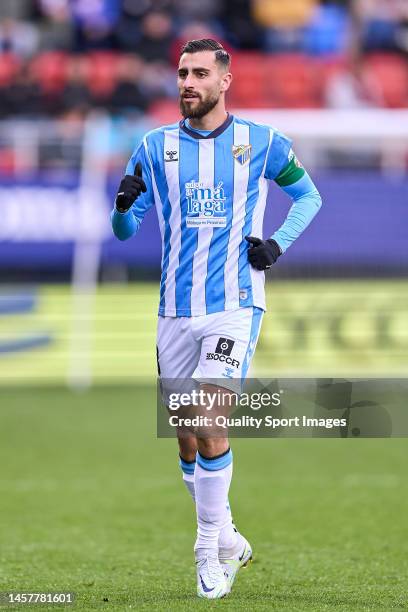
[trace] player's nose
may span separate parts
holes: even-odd
[[[194,81],[194,75],[190,73],[185,78],[183,83],[184,89],[185,90],[186,90],[193,87]]]

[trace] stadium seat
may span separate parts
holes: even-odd
[[[320,57],[315,63],[317,86],[320,91],[323,92],[328,82],[331,78],[347,69],[347,58],[343,55],[336,56]]]
[[[9,85],[17,74],[20,66],[20,62],[17,57],[10,53],[4,53],[0,55],[0,87],[4,87]]]
[[[31,68],[42,90],[46,92],[51,92],[60,91],[63,87],[65,83],[68,60],[68,56],[66,53],[57,51],[51,51],[49,52],[45,52],[35,57],[31,63]]]
[[[268,77],[265,67],[265,55],[254,53],[235,53],[233,60],[233,80],[230,93],[230,103],[237,107],[256,107],[260,108],[270,106],[270,101],[267,97],[265,83]]]
[[[109,96],[112,92],[115,86],[117,78],[117,72],[118,56],[115,52],[100,51],[89,54],[89,63],[88,86],[90,91],[97,96]]]
[[[371,75],[377,82],[384,100],[384,106],[391,108],[402,108],[408,106],[408,66],[406,60],[400,56],[395,54],[372,54],[367,57],[365,63],[365,68],[370,71]]]
[[[265,81],[266,90],[268,99],[273,100],[275,106],[282,108],[315,108],[321,106],[322,100],[322,90],[319,81],[318,63],[309,57],[297,54],[286,54],[269,56],[263,60],[263,68],[267,77]]]

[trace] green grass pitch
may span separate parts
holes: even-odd
[[[304,376],[333,377],[405,377],[408,358],[408,283],[404,280],[374,281],[370,280],[338,281],[276,281],[267,283],[266,290],[268,310],[262,324],[262,329],[253,364],[253,375],[267,377],[300,377]],[[33,311],[0,317],[0,344],[46,332],[52,339],[50,344],[35,350],[0,355],[0,385],[64,384],[74,362],[76,371],[82,372],[90,368],[94,383],[130,384],[136,380],[150,381],[156,372],[155,343],[159,286],[155,283],[137,283],[126,285],[101,285],[90,299],[85,295],[73,318],[74,304],[69,286],[43,286],[38,288],[38,303]]]
[[[194,508],[180,478],[175,440],[157,440],[155,433],[155,395],[149,388],[115,386],[74,394],[64,389],[2,389],[0,444],[0,591],[74,591],[77,598],[73,610],[197,610],[218,608],[228,610],[408,610],[408,541],[406,535],[408,496],[406,473],[407,439],[368,440],[306,439],[233,440],[234,475],[230,498],[236,523],[254,546],[254,563],[239,574],[232,594],[223,601],[207,602],[196,598],[192,548],[195,534]],[[34,609],[58,609],[53,606],[38,606]],[[6,609],[28,610],[27,606]]]

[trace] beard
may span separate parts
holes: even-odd
[[[219,96],[214,95],[209,97],[203,101],[201,97],[198,102],[193,108],[189,105],[185,103],[181,96],[179,100],[180,112],[184,118],[201,119],[212,110],[217,104],[219,100]]]

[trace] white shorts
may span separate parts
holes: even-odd
[[[161,379],[192,379],[202,382],[214,383],[215,378],[224,387],[239,393],[253,356],[259,335],[264,311],[256,307],[246,307],[199,316],[187,317],[165,317],[159,316],[157,336],[157,351],[158,371]]]

